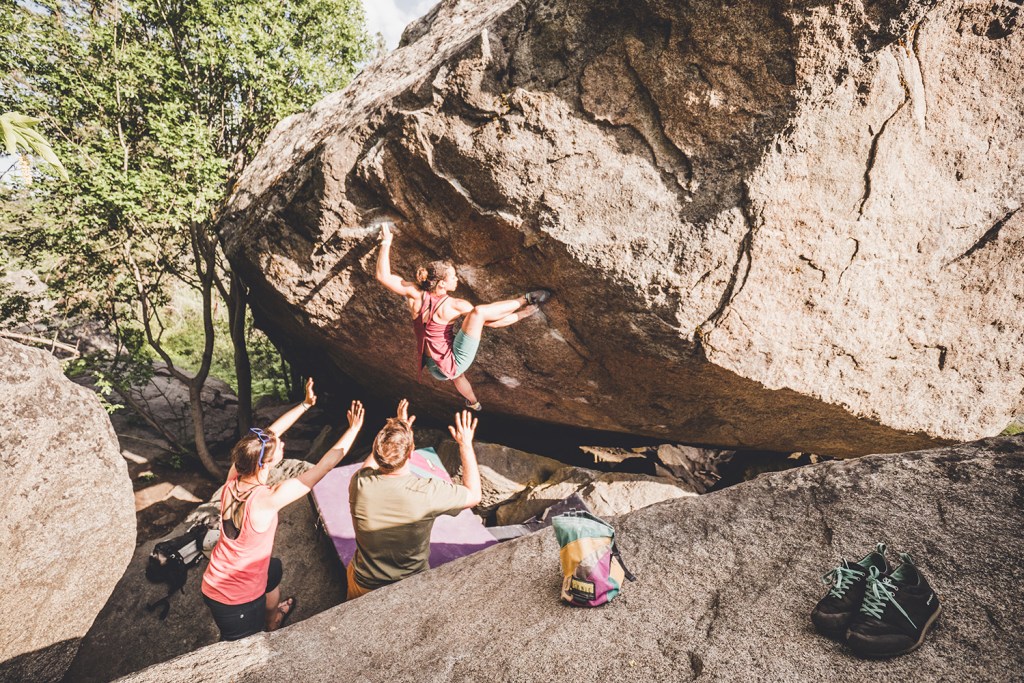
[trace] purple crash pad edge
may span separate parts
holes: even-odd
[[[339,557],[346,567],[351,561],[356,551],[356,545],[349,503],[349,483],[352,477],[361,467],[361,463],[333,469],[312,490],[313,499],[325,529],[331,539]],[[473,553],[498,542],[473,512],[467,509],[455,517],[440,515],[432,527],[429,564],[431,568]],[[410,459],[413,471],[418,476],[434,476],[450,482],[450,477],[432,449],[416,450]]]

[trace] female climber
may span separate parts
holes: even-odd
[[[278,511],[309,493],[313,486],[335,467],[351,447],[364,421],[364,410],[360,401],[353,401],[347,413],[348,429],[318,463],[297,476],[272,485],[268,484],[270,471],[283,460],[284,442],[282,436],[316,401],[312,379],[307,381],[304,401],[283,414],[266,430],[254,428],[231,449],[232,465],[221,493],[220,510],[220,535],[202,580],[201,591],[224,640],[236,640],[263,630],[272,631],[283,626],[296,607],[294,597],[281,602],[279,585],[282,575],[281,559],[271,556],[278,519]]]
[[[459,283],[454,267],[447,261],[437,261],[418,269],[415,283],[403,280],[390,271],[390,251],[393,238],[389,224],[383,224],[381,231],[381,244],[375,276],[387,289],[406,298],[412,318],[418,349],[420,372],[425,366],[432,376],[441,381],[451,380],[469,408],[478,412],[482,407],[464,373],[474,361],[484,327],[499,328],[511,325],[535,313],[552,296],[548,290],[533,291],[514,299],[474,306],[466,300],[449,296]],[[460,316],[466,316],[460,327],[456,323]]]

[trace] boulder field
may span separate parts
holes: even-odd
[[[772,474],[705,496],[678,498],[615,519],[617,538],[627,564],[637,576],[611,604],[595,609],[573,608],[559,603],[558,547],[551,529],[507,542],[348,602],[280,631],[207,647],[124,678],[133,682],[331,680],[375,682],[520,681],[816,681],[906,680],[1006,681],[1024,668],[1024,602],[1020,579],[1024,548],[1018,541],[1024,533],[1024,437],[999,437],[949,448],[829,462]],[[871,661],[854,658],[843,645],[816,635],[808,613],[825,591],[819,577],[844,557],[859,558],[879,541],[887,541],[894,561],[898,550],[911,553],[942,601],[943,613],[921,649],[893,660]]]
[[[95,393],[66,379],[58,362],[51,354],[0,338],[0,500],[4,501],[0,532],[0,573],[4,578],[4,589],[0,593],[0,681],[60,681],[89,629],[129,563],[135,546],[136,522],[131,481],[111,423]]]
[[[458,399],[450,384],[418,381],[413,337],[405,304],[374,281],[377,228],[385,219],[396,223],[392,268],[410,280],[418,264],[451,258],[462,282],[456,293],[478,303],[501,299],[544,285],[556,293],[541,313],[506,329],[487,330],[470,377],[487,411],[558,424],[640,434],[676,442],[841,456],[910,450],[999,433],[1021,409],[1024,282],[1024,69],[1024,34],[1015,1],[802,2],[618,0],[444,0],[406,31],[401,47],[365,69],[349,88],[278,124],[235,188],[218,227],[229,258],[252,290],[251,303],[260,326],[318,377],[354,380],[389,399],[407,395],[419,409],[447,416]]]

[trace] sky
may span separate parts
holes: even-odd
[[[368,32],[373,35],[379,32],[383,35],[387,47],[390,51],[396,48],[404,29],[410,22],[424,14],[436,4],[437,0],[362,0],[366,15]]]

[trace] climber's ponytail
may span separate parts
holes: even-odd
[[[424,291],[432,291],[437,285],[442,280],[446,277],[448,269],[454,267],[448,261],[435,261],[424,267],[418,268],[416,274],[416,282],[419,288]]]

